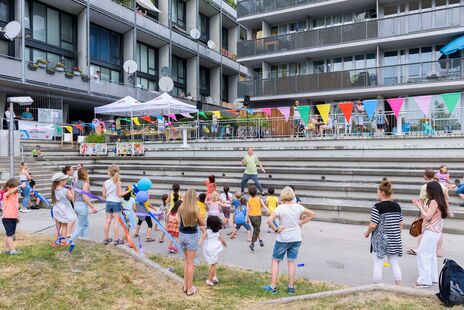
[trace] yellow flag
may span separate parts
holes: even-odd
[[[140,125],[139,118],[137,117],[133,117],[132,120],[136,125]]]
[[[72,126],[63,126],[64,129],[65,127],[66,131],[67,129],[70,134],[71,132],[72,134],[73,130]]]
[[[219,120],[221,117],[220,111],[212,111],[213,115],[215,115]]]
[[[320,104],[316,106],[326,126],[328,123],[328,119],[330,111],[331,105],[332,104]]]

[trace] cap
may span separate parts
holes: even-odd
[[[63,180],[67,180],[68,178],[68,176],[67,176],[61,172],[54,174],[51,179],[52,182],[62,181]]]

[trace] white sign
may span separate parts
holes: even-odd
[[[63,123],[63,119],[62,110],[54,109],[38,109],[38,121],[41,122],[48,123],[59,124]]]
[[[84,143],[80,144],[80,154],[83,155],[107,155],[108,149],[107,144],[103,143]]]
[[[116,154],[119,156],[139,156],[144,155],[144,144],[141,142],[118,142],[116,146]]]
[[[19,120],[18,122],[19,130],[21,134],[21,139],[27,139],[48,140],[52,140],[55,132],[54,124],[29,121],[25,121]]]

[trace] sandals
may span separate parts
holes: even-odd
[[[198,292],[198,289],[194,286],[192,286],[191,291],[190,293],[186,292],[186,296],[192,296]]]
[[[164,240],[160,239],[159,242],[160,243],[164,243]]]
[[[138,238],[140,236],[138,234],[134,234],[134,238]]]
[[[413,249],[409,249],[406,253],[410,255],[417,255],[416,251]]]
[[[145,241],[148,242],[152,242],[157,241],[153,238],[146,238]]]
[[[123,240],[119,239],[118,239],[114,241],[114,246],[126,244],[125,243]]]
[[[104,239],[103,242],[104,245],[107,245],[113,241],[111,238],[107,238],[109,239]]]

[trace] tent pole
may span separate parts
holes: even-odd
[[[130,118],[131,124],[131,139],[133,142],[134,138],[133,129],[134,129],[133,124],[133,111],[131,111],[131,120]]]
[[[196,140],[198,141],[200,133],[200,125],[199,112],[201,111],[197,111],[197,124],[196,128],[197,126],[196,131]]]

